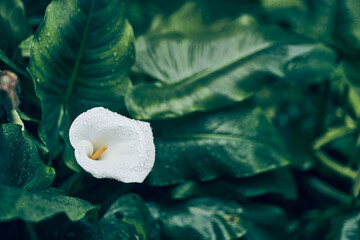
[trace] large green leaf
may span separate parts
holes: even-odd
[[[254,197],[266,194],[279,194],[289,199],[295,199],[297,195],[295,182],[289,170],[287,169],[280,169],[253,176],[253,177],[237,179],[223,179],[202,183],[192,181],[188,181],[173,188],[171,192],[171,197],[175,199],[183,199],[192,196],[205,196],[224,197],[239,200],[245,197]]]
[[[109,209],[100,222],[100,226],[102,230],[103,239],[142,239],[146,240],[148,232],[150,225],[150,216],[147,208],[145,204],[140,197],[134,194],[128,194],[121,197],[114,202]]]
[[[136,42],[137,61],[133,68],[135,72],[147,75],[155,79],[154,83],[139,84],[130,91],[126,98],[126,105],[133,117],[141,119],[158,119],[179,117],[195,111],[205,111],[215,109],[242,101],[260,89],[267,83],[279,78],[288,77],[302,81],[326,75],[332,69],[336,56],[335,52],[320,44],[315,44],[298,36],[289,34],[274,26],[262,26],[251,16],[245,15],[223,27],[222,30],[216,31],[211,30],[207,33],[185,35],[177,33],[158,34],[149,34],[138,38]]]
[[[22,131],[20,125],[12,124],[3,124],[0,128],[0,184],[1,184],[13,187],[17,187],[30,190],[47,188],[52,182],[55,176],[55,170],[52,168],[44,165],[40,158],[35,145],[30,138],[27,133]]]
[[[245,235],[250,224],[242,215],[244,209],[238,204],[236,202],[223,200],[214,198],[197,198],[176,204],[160,204],[152,203],[148,204],[151,215],[161,226],[160,230],[165,239],[173,240],[182,239],[194,240],[201,239],[213,239],[224,240],[237,239]]]
[[[131,84],[127,72],[132,64],[134,59],[133,31],[125,17],[125,12],[124,2],[120,0],[111,0],[107,1],[99,0],[69,0],[63,1],[55,0],[48,6],[43,22],[35,33],[28,70],[35,81],[36,93],[40,99],[42,108],[42,117],[39,129],[39,136],[49,147],[51,158],[54,158],[61,150],[63,140],[69,148],[68,132],[71,121],[79,114],[94,106],[102,106],[118,112],[124,111],[123,96]],[[73,154],[67,154],[67,160],[73,158]],[[69,166],[74,166],[70,160]]]
[[[60,190],[52,188],[46,190],[28,191],[18,188],[6,186],[0,184],[0,221],[8,221],[16,219],[20,219],[32,222],[38,222],[49,218],[60,213],[65,213],[71,221],[76,221],[82,219],[88,212],[96,212],[96,206],[91,204],[87,201],[72,197],[67,196]]]
[[[20,56],[20,49],[17,48],[20,42],[28,37],[30,33],[30,29],[27,23],[23,4],[22,4],[21,0],[4,0],[0,2],[0,32],[3,33],[0,39],[0,60],[10,67],[21,72],[21,73],[26,74],[18,65],[22,63]]]
[[[66,196],[62,191],[55,189],[46,189],[52,182],[55,176],[55,170],[51,167],[45,166],[40,159],[38,151],[35,145],[26,132],[21,130],[21,126],[14,124],[3,124],[0,128],[0,201],[0,221],[10,221],[16,219],[22,219],[26,221],[37,222],[48,218],[56,214],[65,212],[72,221],[81,219],[88,212],[97,208],[88,202],[83,200]]]
[[[274,128],[264,115],[261,109],[255,108],[251,101],[246,101],[238,106],[210,113],[197,113],[184,118],[172,120],[154,122],[152,125],[154,129],[156,149],[156,158],[155,165],[148,178],[151,185],[165,185],[179,183],[188,180],[210,180],[222,176],[243,177],[250,176],[284,166],[288,164],[288,157],[287,152],[281,139]]]

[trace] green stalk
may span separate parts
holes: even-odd
[[[337,189],[323,181],[317,178],[309,176],[303,179],[307,184],[310,187],[314,189],[318,192],[330,198],[338,201],[339,202],[347,204],[351,204],[353,200],[352,196],[349,195]]]
[[[67,191],[67,193],[69,196],[73,196],[77,189],[80,183],[84,176],[85,172],[83,171],[82,171],[78,173],[77,174],[72,182],[69,187]]]
[[[313,147],[314,150],[318,150],[322,147],[331,142],[337,139],[352,133],[356,131],[356,129],[357,129],[355,125],[347,124],[347,125],[335,128],[332,128],[314,142]]]
[[[316,156],[320,162],[322,164],[329,169],[335,173],[337,173],[337,174],[355,181],[355,180],[357,176],[357,172],[348,167],[345,166],[341,164],[334,160],[322,151],[316,151],[315,154]]]

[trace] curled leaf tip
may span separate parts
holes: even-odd
[[[128,183],[133,182],[143,182],[146,177],[150,172],[154,164],[155,158],[155,147],[151,128],[149,123],[128,118],[104,108],[100,107],[95,107],[79,115],[72,123],[69,134],[71,144],[75,150],[75,157],[79,165],[85,170],[97,178],[109,178]]]

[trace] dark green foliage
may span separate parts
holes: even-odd
[[[360,127],[360,3],[356,0],[247,0],[243,1],[219,0],[170,1],[158,0],[141,1],[107,0],[2,0],[0,4],[0,70],[9,70],[18,75],[21,88],[20,107],[0,117],[0,239],[112,239],[175,240],[179,239],[312,240],[353,240],[360,238],[360,173]],[[148,121],[152,127],[156,149],[155,166],[143,184],[126,184],[112,180],[96,179],[82,170],[75,160],[74,151],[69,142],[69,126],[80,113],[98,105],[129,117]],[[7,79],[0,79],[0,94],[6,93]],[[24,120],[25,130],[18,124]]]
[[[249,101],[234,108],[228,108],[221,111],[213,112],[205,114],[197,114],[180,119],[164,122],[155,122],[153,125],[155,130],[159,132],[155,137],[157,153],[156,158],[156,162],[153,171],[149,177],[150,184],[155,185],[165,185],[183,182],[186,180],[209,180],[222,176],[245,177],[272,170],[289,164],[289,157],[282,141],[274,128],[267,120],[261,109],[257,108],[253,108]]]
[[[42,221],[58,213],[66,213],[71,220],[78,220],[85,216],[88,211],[95,210],[96,207],[84,200],[66,196],[62,191],[48,187],[55,177],[55,169],[45,166],[41,161],[36,147],[26,132],[21,131],[21,126],[14,124],[1,124],[0,139],[1,152],[0,159],[0,221],[8,221],[20,218],[26,221],[33,222],[37,222]]]
[[[24,67],[24,62],[21,58],[20,51],[18,48],[18,46],[22,40],[26,39],[30,34],[30,28],[28,25],[23,4],[20,0],[5,0],[0,2],[0,31],[2,36],[0,39],[0,66],[4,63],[21,74],[27,75],[27,73],[20,67]]]

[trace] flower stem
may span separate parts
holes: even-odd
[[[77,174],[74,179],[70,185],[68,189],[67,194],[70,196],[74,195],[74,194],[76,191],[78,187],[78,186],[83,178],[83,177],[85,173],[86,172],[82,171],[78,173]]]

